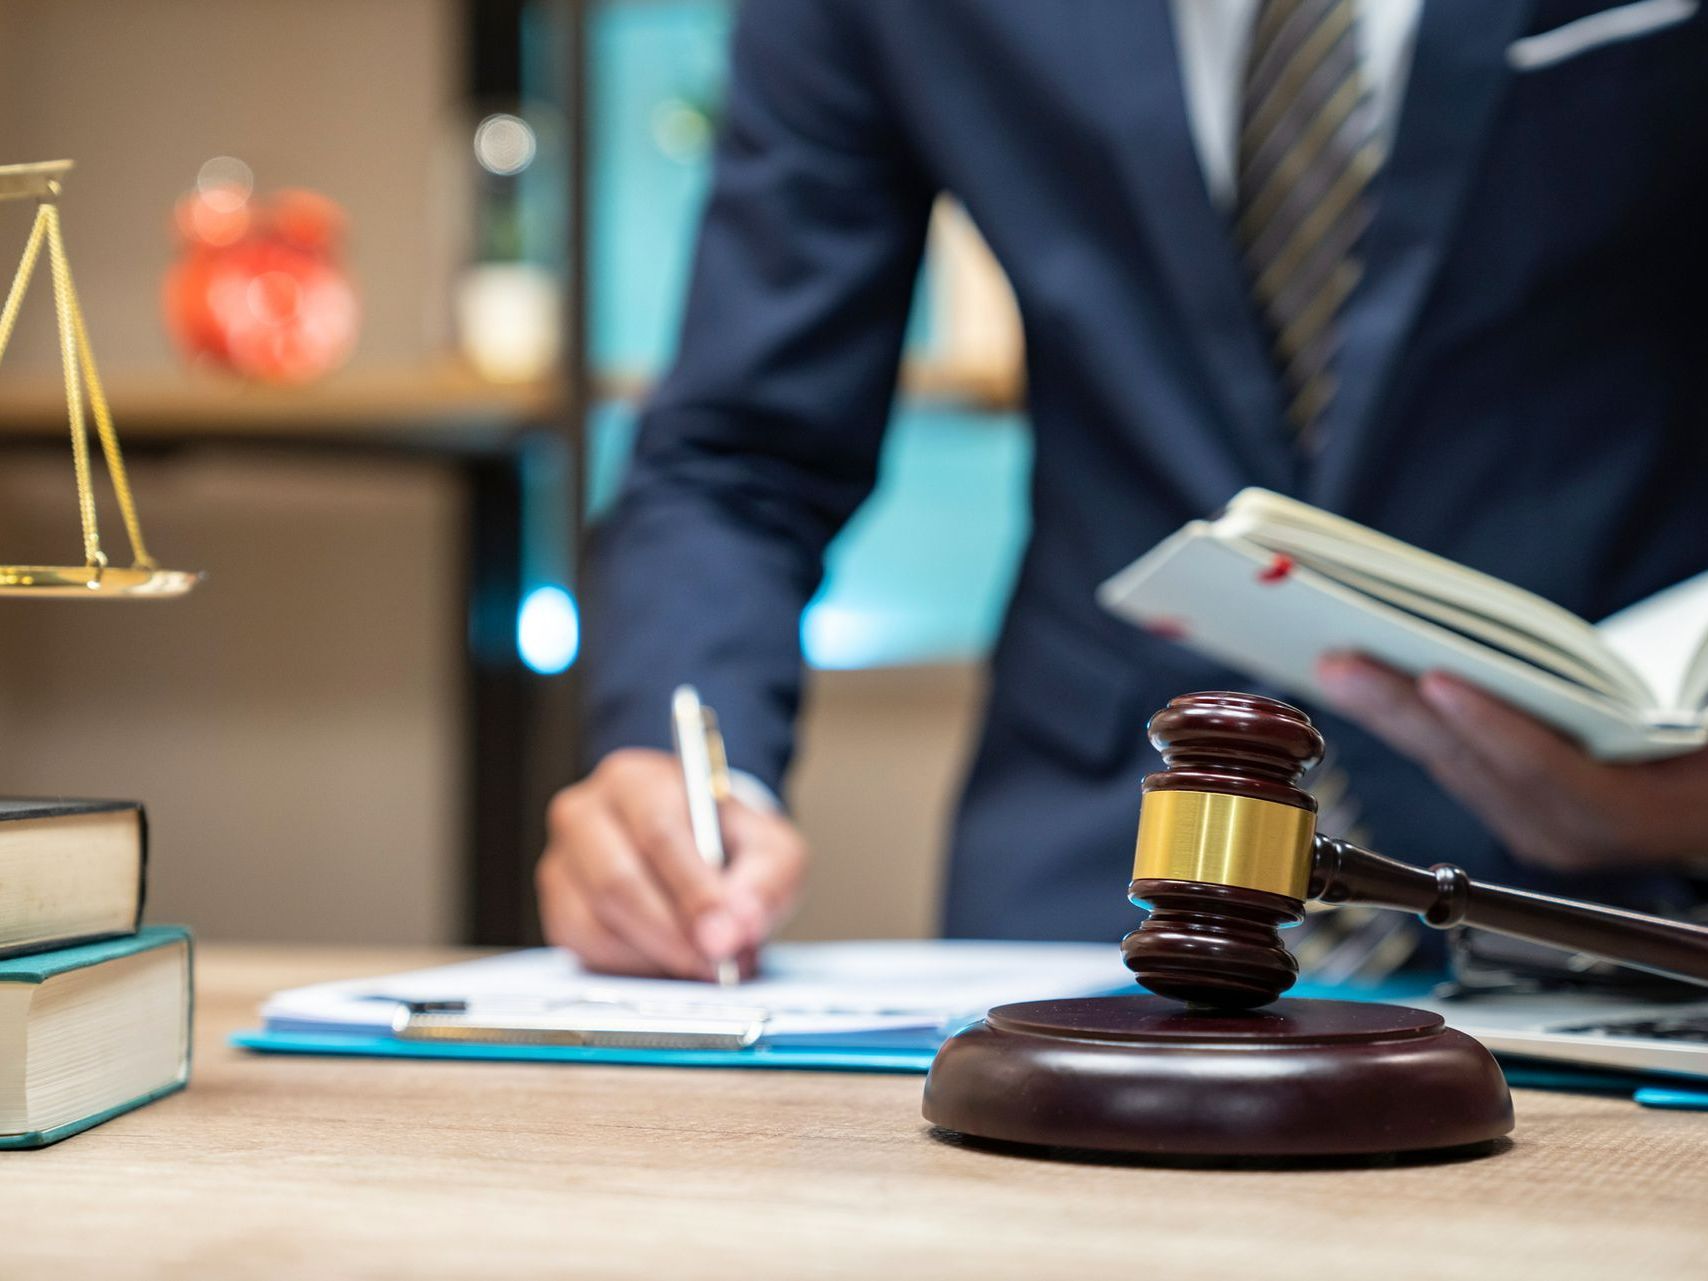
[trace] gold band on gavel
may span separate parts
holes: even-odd
[[[1247,797],[1183,790],[1154,790],[1145,796],[1141,806],[1133,878],[1195,881],[1261,890],[1299,900],[1306,898],[1311,870],[1315,814],[1294,806]]]

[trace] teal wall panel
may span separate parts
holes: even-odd
[[[975,658],[986,653],[998,626],[1026,534],[1030,440],[1020,418],[902,404],[885,443],[879,486],[828,551],[826,581],[801,620],[808,660],[825,667],[854,667]],[[590,224],[591,355],[595,369],[654,377],[668,367],[675,343],[724,87],[733,5],[727,0],[608,0],[592,9]],[[590,427],[587,496],[594,517],[606,509],[617,491],[633,441],[634,409],[611,402],[596,410]],[[920,289],[909,323],[909,351],[928,354],[932,339],[929,289]]]
[[[1031,459],[1030,436],[1020,417],[903,407],[886,436],[877,487],[827,551],[825,580],[801,620],[803,649],[814,667],[849,668],[976,659],[986,654],[997,632],[1029,528],[1027,491]],[[619,488],[636,426],[632,408],[611,404],[598,410],[590,437],[589,506],[595,517],[607,511]]]

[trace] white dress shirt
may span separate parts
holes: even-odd
[[[1173,23],[1191,133],[1210,196],[1218,208],[1229,209],[1234,203],[1242,89],[1247,49],[1260,0],[1171,0]],[[1394,135],[1411,60],[1421,0],[1356,0],[1356,33],[1361,67],[1375,107],[1377,139],[1386,147]]]

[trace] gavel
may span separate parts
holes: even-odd
[[[1122,941],[1123,957],[1141,985],[1159,995],[1209,1009],[1236,1010],[1268,1005],[1294,984],[1299,966],[1281,940],[1281,928],[1303,921],[1306,900],[1413,911],[1432,927],[1472,926],[1695,982],[1708,983],[1708,928],[1476,881],[1456,865],[1415,867],[1316,831],[1317,802],[1300,785],[1306,771],[1322,759],[1323,738],[1303,712],[1277,700],[1239,693],[1197,693],[1174,698],[1146,727],[1166,766],[1145,779],[1130,899],[1151,915]]]

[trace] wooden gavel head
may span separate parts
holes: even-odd
[[[1148,736],[1161,753],[1166,768],[1145,778],[1130,899],[1152,910],[1147,920],[1123,940],[1123,957],[1141,985],[1160,995],[1220,1010],[1250,1008],[1270,1003],[1295,983],[1299,967],[1280,939],[1280,928],[1301,921],[1311,879],[1317,805],[1299,785],[1305,771],[1322,759],[1323,739],[1303,712],[1277,700],[1241,693],[1196,693],[1175,698],[1148,722]]]

